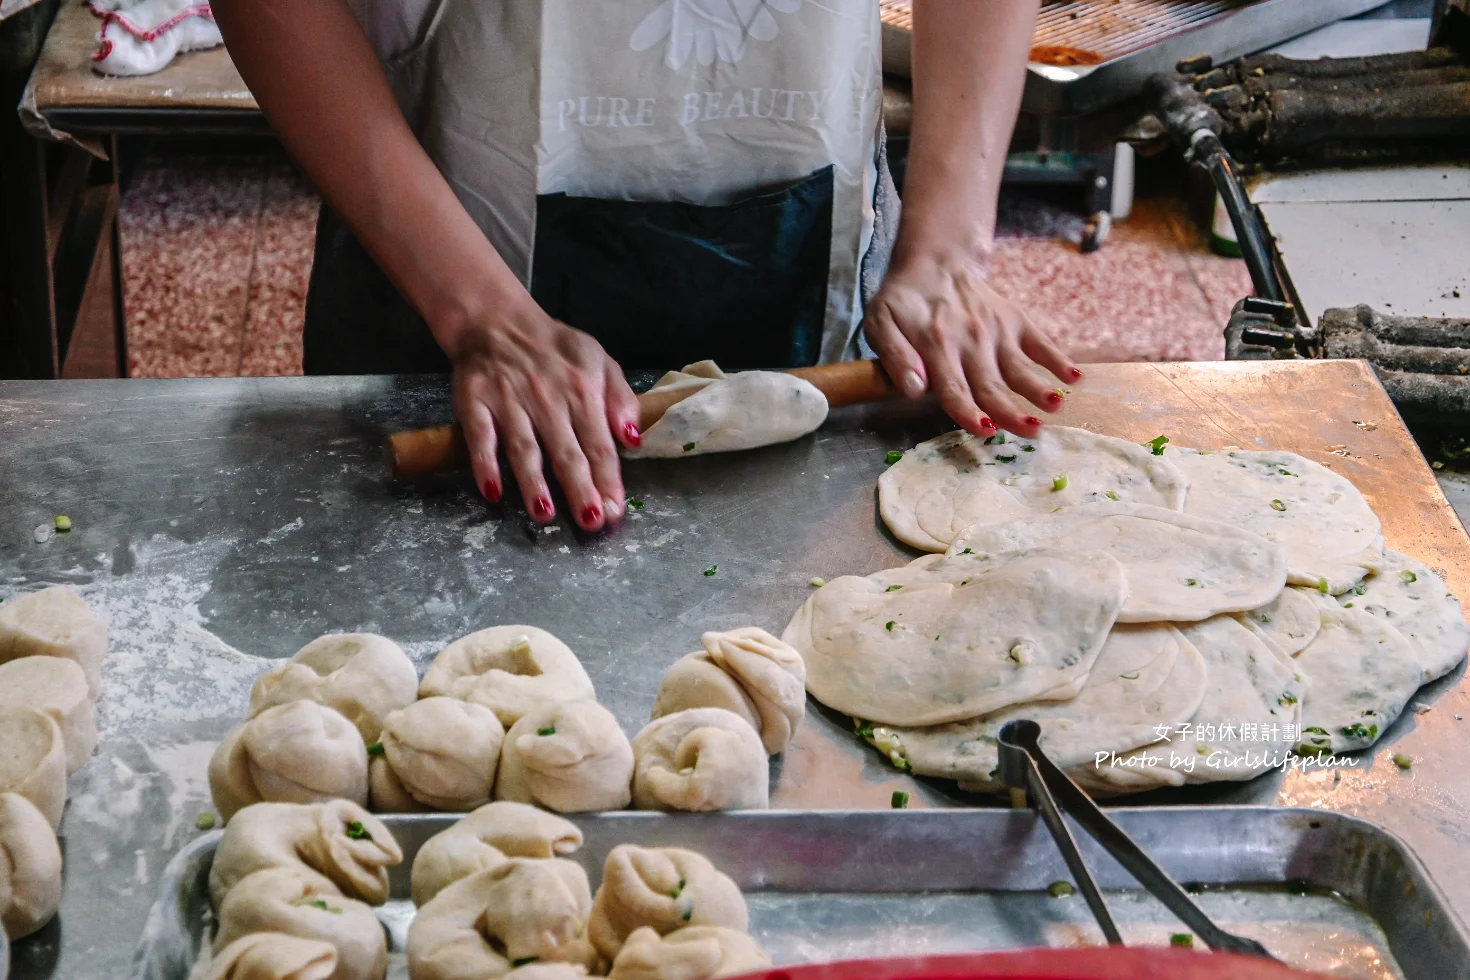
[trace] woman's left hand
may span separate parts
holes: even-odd
[[[1036,435],[1042,425],[1031,406],[1054,413],[1065,401],[1055,382],[1076,383],[1084,376],[1067,355],[1015,304],[998,294],[986,281],[981,261],[970,253],[924,251],[903,256],[901,247],[878,295],[870,303],[864,325],[867,338],[900,390],[913,399],[932,389],[947,413],[965,430],[989,437],[999,428],[1027,437]]]

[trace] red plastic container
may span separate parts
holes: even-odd
[[[746,980],[1329,980],[1320,974],[1308,973],[1257,958],[1182,949],[1139,947],[1099,947],[1080,949],[1032,949],[981,954],[863,960],[785,968],[750,975]]]

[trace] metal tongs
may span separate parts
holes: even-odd
[[[1008,722],[999,732],[999,778],[1013,790],[1023,790],[1029,806],[1040,814],[1109,944],[1123,945],[1118,929],[1071,833],[1062,818],[1062,810],[1068,813],[1116,860],[1214,951],[1225,951],[1275,960],[1262,944],[1219,928],[1169,875],[1096,806],[1090,797],[1043,753],[1039,746],[1040,726],[1029,719]]]

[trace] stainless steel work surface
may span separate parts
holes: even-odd
[[[587,840],[574,856],[596,888],[607,853],[618,844],[687,847],[703,854],[738,883],[750,904],[752,932],[779,966],[844,959],[1102,943],[1101,935],[1080,895],[1052,897],[1046,887],[1070,876],[1044,825],[1028,811],[950,810],[919,813],[806,811],[752,812],[717,815],[607,814],[576,818]],[[1125,810],[1117,815],[1125,830],[1192,892],[1218,925],[1262,941],[1274,955],[1293,965],[1352,980],[1432,980],[1470,975],[1470,946],[1419,861],[1398,839],[1363,821],[1307,809],[1188,807]],[[190,844],[167,868],[134,964],[133,980],[186,980],[209,940],[208,873],[218,833]],[[1083,846],[1127,943],[1164,945],[1184,928],[1087,837]],[[413,915],[408,872],[422,843],[457,820],[451,815],[385,817],[406,858],[391,876],[391,899],[378,911],[390,940],[390,979],[407,978],[403,952]]]
[[[63,826],[68,878],[60,920],[14,949],[16,978],[114,979],[122,975],[169,855],[197,836],[195,817],[209,808],[205,771],[214,744],[242,717],[253,677],[322,632],[374,629],[400,641],[422,667],[447,640],[492,623],[521,622],[550,627],[580,654],[605,702],[631,734],[645,721],[663,670],[707,630],[754,624],[778,631],[810,592],[811,577],[875,571],[911,558],[876,521],[873,488],[886,454],[947,429],[944,419],[913,406],[838,411],[820,432],[793,444],[740,454],[628,465],[627,486],[643,504],[618,531],[584,540],[563,521],[539,531],[515,508],[488,508],[463,474],[400,487],[387,483],[378,445],[384,431],[448,418],[442,379],[376,378],[0,383],[0,596],[61,582],[76,587],[111,624],[111,649],[99,711],[103,745],[71,781],[71,801]],[[1181,445],[1289,448],[1332,466],[1361,487],[1382,517],[1389,543],[1443,571],[1455,592],[1470,597],[1470,551],[1461,527],[1376,381],[1360,362],[1094,365],[1061,419],[1142,442],[1164,432]],[[1462,920],[1470,916],[1470,733],[1456,715],[1470,711],[1459,672],[1415,699],[1433,710],[1407,714],[1356,767],[1176,793],[1181,801],[1273,803],[1335,810],[1372,820],[1403,838],[1422,856]],[[893,789],[909,789],[917,807],[956,803],[943,784],[914,781],[889,769],[838,720],[814,708],[778,768],[774,805],[803,808],[886,808]],[[60,513],[72,518],[75,530],[38,544],[32,532]],[[1408,773],[1389,761],[1395,751],[1416,757]]]

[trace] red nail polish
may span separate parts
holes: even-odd
[[[499,503],[502,496],[502,490],[498,482],[492,479],[488,479],[484,482],[483,489],[484,496],[492,503]]]
[[[1070,373],[1070,375],[1073,381],[1080,380],[1084,375],[1083,371],[1074,367]]]
[[[994,422],[988,417],[982,417],[979,427],[987,429],[995,428]]]
[[[543,520],[550,520],[554,515],[554,510],[548,497],[543,495],[537,497],[533,503],[533,511],[536,516]]]
[[[1063,396],[1059,393],[1054,391],[1045,396],[1048,403],[1053,406],[1060,405],[1063,400]]]
[[[623,427],[626,440],[629,445],[637,449],[641,444],[641,435],[636,425],[631,422],[626,422]]]
[[[589,505],[583,509],[581,513],[582,523],[585,526],[592,526],[600,523],[602,518],[602,511],[600,507],[596,505]]]
[[[1029,416],[1025,418],[1026,424],[1033,426],[1040,426],[1042,423],[1039,418]]]

